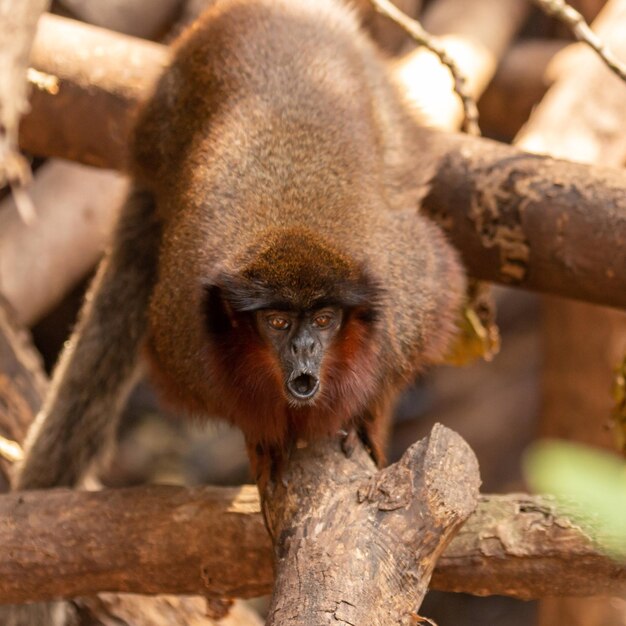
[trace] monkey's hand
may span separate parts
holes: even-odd
[[[34,603],[33,604],[0,606],[0,624],[3,626],[78,626],[78,617],[72,604],[65,602]]]

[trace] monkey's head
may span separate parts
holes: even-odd
[[[379,313],[380,290],[364,269],[308,230],[293,228],[257,237],[261,244],[250,246],[238,263],[239,271],[223,271],[209,292],[208,311],[209,330],[233,371],[241,377],[242,368],[253,367],[258,379],[247,378],[249,387],[274,384],[292,409],[325,405],[338,407],[343,401],[356,402],[355,395],[365,395],[362,388],[368,385],[368,377],[358,362],[371,349],[367,341],[374,332]],[[265,371],[259,372],[258,363],[264,363]]]

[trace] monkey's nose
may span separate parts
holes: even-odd
[[[319,379],[311,374],[304,373],[288,381],[287,386],[290,393],[298,400],[307,400],[313,397],[316,393],[319,387]]]

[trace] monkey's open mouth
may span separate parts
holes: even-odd
[[[294,399],[301,401],[306,401],[312,399],[319,389],[319,379],[314,375],[307,373],[303,373],[287,381],[287,389]]]

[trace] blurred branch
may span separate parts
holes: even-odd
[[[13,191],[16,203],[24,220],[31,223],[35,217],[35,209],[25,189],[31,178],[30,166],[18,150],[18,127],[20,119],[28,110],[28,86],[26,78],[29,55],[39,16],[48,8],[49,0],[23,0],[16,2],[9,0],[0,0],[0,66],[2,70],[0,74],[0,187],[9,184]]]
[[[15,310],[17,321],[30,327],[44,316],[93,268],[100,256],[110,233],[126,190],[126,181],[119,173],[91,168],[63,161],[50,161],[40,167],[30,189],[31,195],[37,206],[38,219],[33,225],[27,225],[20,219],[14,202],[8,198],[0,203],[0,289]]]
[[[593,49],[613,72],[623,80],[626,81],[626,66],[618,59],[613,54],[604,44],[601,38],[597,36],[589,26],[581,14],[563,0],[533,0],[545,13],[556,18],[568,26],[576,38]]]
[[[421,17],[421,22],[425,30],[433,36],[455,62],[466,79],[466,90],[473,99],[478,100],[492,79],[498,63],[512,43],[516,34],[523,24],[530,9],[528,0],[463,0],[435,0],[426,7]],[[454,90],[454,84],[449,72],[434,53],[422,46],[417,47],[413,41],[405,47],[403,55],[393,62],[394,77],[401,86],[407,100],[414,105],[428,126],[450,131],[460,129],[464,119],[463,107]]]
[[[462,128],[464,132],[473,135],[480,135],[480,128],[478,122],[478,110],[475,101],[466,89],[466,78],[460,70],[455,60],[439,42],[423,28],[418,21],[409,17],[388,0],[371,0],[376,10],[398,24],[420,45],[424,46],[435,54],[443,64],[449,69],[454,81],[454,89],[462,102],[464,113]]]
[[[526,39],[516,43],[508,49],[498,66],[496,73],[478,102],[481,119],[481,124],[484,134],[510,141],[529,118],[533,109],[542,99],[554,78],[552,69],[561,52],[571,43],[566,40],[544,39]]]
[[[20,144],[23,149],[36,155],[55,156],[101,167],[124,168],[133,111],[137,104],[147,96],[169,59],[169,50],[164,46],[75,21],[46,14],[41,18],[31,57],[33,68],[58,79],[58,93],[34,90],[31,101],[31,112],[24,118],[20,127]]]

